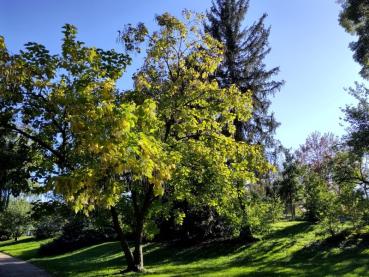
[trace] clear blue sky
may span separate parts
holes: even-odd
[[[352,54],[348,47],[349,42],[354,39],[338,25],[339,7],[335,0],[252,0],[246,23],[251,23],[265,12],[269,15],[267,21],[272,27],[270,42],[272,50],[266,61],[269,67],[280,66],[281,72],[279,77],[285,80],[286,84],[273,100],[272,110],[275,112],[277,120],[283,123],[277,132],[277,137],[285,146],[295,148],[304,142],[307,135],[316,130],[323,132],[332,132],[338,135],[343,134],[344,128],[339,125],[342,114],[339,108],[353,101],[342,88],[352,86],[355,80],[361,81],[358,74],[360,67],[352,60]],[[178,16],[184,8],[202,12],[210,7],[211,0],[103,0],[65,0],[61,1],[39,0],[2,0],[0,11],[0,34],[5,36],[8,48],[14,53],[21,49],[23,44],[31,40],[44,44],[54,53],[60,52],[61,28],[65,23],[75,24],[79,30],[78,38],[89,45],[104,48],[120,48],[116,42],[117,32],[127,23],[145,22],[149,27],[154,28],[154,15],[167,11]],[[128,73],[135,72],[133,67]],[[126,85],[130,79],[124,79]]]

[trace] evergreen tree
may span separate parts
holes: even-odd
[[[356,41],[351,42],[350,45],[351,50],[354,52],[354,60],[359,63],[362,67],[360,73],[363,78],[368,79],[369,77],[369,37],[369,16],[368,12],[369,6],[369,2],[366,0],[340,0],[343,9],[340,14],[340,23],[343,28],[348,32],[356,36]]]
[[[205,25],[205,30],[210,33],[213,37],[222,42],[225,48],[224,56],[224,60],[217,70],[216,77],[222,87],[227,87],[233,84],[237,85],[241,91],[245,93],[251,90],[253,102],[253,116],[247,123],[236,119],[235,124],[237,129],[236,138],[239,140],[245,140],[251,143],[261,144],[268,148],[273,146],[274,142],[273,135],[279,124],[275,119],[273,114],[269,110],[271,103],[270,98],[274,93],[280,89],[284,82],[275,80],[272,78],[280,72],[278,67],[267,69],[265,64],[264,59],[271,49],[268,43],[270,29],[265,26],[266,13],[250,26],[243,29],[242,24],[249,7],[249,0],[216,0],[207,14],[208,21]]]
[[[281,173],[281,178],[274,183],[274,185],[277,189],[278,193],[284,202],[285,203],[286,211],[290,212],[292,220],[295,220],[296,212],[295,213],[296,207],[296,201],[300,200],[301,188],[301,167],[294,154],[290,153],[290,152],[287,148],[285,151],[285,160],[283,164],[283,169]]]

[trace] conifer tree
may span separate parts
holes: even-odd
[[[274,143],[273,135],[279,124],[275,119],[273,114],[269,110],[271,103],[270,96],[273,96],[275,92],[279,91],[284,82],[274,80],[273,77],[279,73],[279,67],[267,69],[264,60],[271,50],[268,41],[270,29],[265,26],[266,14],[262,15],[259,19],[250,26],[242,28],[243,21],[247,13],[249,6],[249,0],[217,0],[212,2],[212,6],[210,10],[207,14],[208,21],[205,26],[205,30],[210,33],[213,37],[222,42],[225,48],[224,56],[224,60],[217,70],[216,77],[223,88],[233,84],[237,85],[242,92],[252,91],[253,104],[253,116],[247,123],[236,119],[235,123],[237,130],[236,135],[238,140],[245,140],[251,143],[255,143],[263,145],[267,148],[272,147]]]

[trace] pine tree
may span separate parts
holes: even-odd
[[[342,10],[339,18],[341,26],[349,33],[356,36],[356,41],[350,42],[350,48],[354,53],[353,57],[355,61],[359,63],[363,67],[360,71],[361,76],[365,79],[369,79],[369,15],[368,16],[369,2],[366,0],[340,0],[338,1],[342,6]]]
[[[275,80],[272,78],[280,72],[278,67],[267,69],[264,60],[271,50],[268,41],[270,29],[265,26],[266,13],[250,26],[242,29],[242,24],[249,7],[249,0],[216,0],[207,14],[208,21],[205,25],[205,30],[215,38],[223,43],[225,47],[224,60],[218,69],[216,76],[222,87],[227,87],[235,83],[243,93],[251,90],[253,102],[253,114],[252,119],[247,122],[236,120],[235,123],[237,129],[236,138],[239,140],[244,140],[250,143],[257,143],[269,148],[273,146],[274,140],[273,136],[279,124],[274,118],[274,114],[269,111],[271,103],[270,96],[273,96],[275,92],[279,91],[284,82]]]

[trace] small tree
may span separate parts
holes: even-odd
[[[283,212],[283,203],[278,198],[272,197],[273,198],[261,199],[254,199],[246,206],[246,210],[247,218],[246,216],[247,223],[251,230],[253,235],[262,236],[267,234],[271,231],[273,223],[282,218]]]
[[[0,214],[0,228],[11,235],[10,236],[17,241],[19,237],[25,234],[30,230],[31,224],[30,212],[31,210],[31,204],[23,199],[11,199],[8,206],[6,210]]]
[[[294,220],[296,216],[296,205],[297,201],[301,200],[302,186],[301,182],[302,180],[302,173],[301,164],[297,160],[293,154],[292,155],[287,149],[285,152],[285,161],[283,164],[283,169],[281,173],[281,178],[276,180],[274,184],[278,193],[285,204],[286,210],[290,212],[292,220]]]

